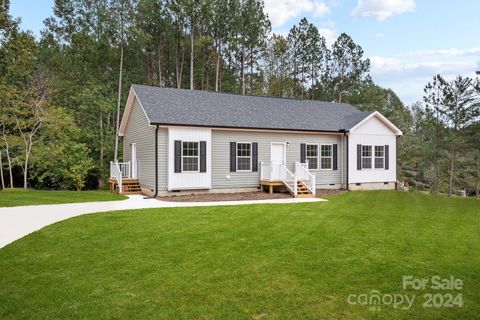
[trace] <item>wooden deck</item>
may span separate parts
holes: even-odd
[[[263,191],[265,190],[265,187],[268,187],[268,191],[270,194],[273,193],[275,187],[285,187],[285,184],[280,180],[260,180],[260,190]],[[298,181],[297,184],[297,195],[294,197],[302,198],[306,198],[315,197],[307,188],[303,182],[304,181]],[[287,187],[288,191],[293,194]]]
[[[284,183],[280,180],[260,180],[260,187],[261,191],[264,191],[264,187],[268,187],[268,191],[270,194],[273,193],[274,189],[274,187],[277,187],[284,186]]]

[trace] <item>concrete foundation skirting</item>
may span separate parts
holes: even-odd
[[[388,183],[382,182],[370,182],[366,183],[360,183],[358,184],[354,183],[350,183],[349,186],[349,190],[355,191],[353,190],[394,190],[396,186],[396,182],[386,182]]]
[[[334,185],[328,184],[316,184],[316,189],[340,189],[344,188],[344,185],[340,184],[332,184]]]

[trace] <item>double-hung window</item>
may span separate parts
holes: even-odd
[[[199,171],[199,143],[197,142],[191,142],[183,141],[182,144],[182,171],[187,172],[195,172]]]
[[[308,169],[311,170],[317,170],[318,168],[318,145],[316,144],[307,144],[306,147],[306,158],[308,162]]]
[[[320,162],[320,169],[325,170],[330,170],[332,169],[333,157],[332,145],[321,145]]]
[[[361,161],[362,165],[362,169],[371,169],[372,167],[372,146],[370,145],[362,145],[362,157]]]
[[[237,143],[237,171],[251,171],[252,167],[252,144],[250,143]]]
[[[375,146],[374,163],[375,169],[382,169],[384,168],[385,158],[385,147],[383,146]]]

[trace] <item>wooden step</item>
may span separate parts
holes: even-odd
[[[142,190],[140,185],[138,179],[124,178],[126,179],[122,179],[122,190],[121,194],[127,195],[136,194],[141,194],[142,192],[141,193]],[[110,177],[109,182],[112,186],[112,190],[113,188],[118,194],[119,192],[119,188],[116,179]]]
[[[297,196],[295,197],[300,198],[313,198],[316,196],[310,193],[307,194],[297,194]]]

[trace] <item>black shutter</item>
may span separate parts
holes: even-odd
[[[257,142],[253,142],[252,145],[252,170],[253,172],[257,172],[258,170],[258,144]]]
[[[200,172],[205,172],[207,171],[207,167],[206,154],[207,153],[206,148],[206,141],[200,141]]]
[[[333,164],[333,170],[337,170],[338,168],[338,162],[337,158],[338,160],[337,151],[337,144],[333,144],[332,148]]]
[[[179,173],[182,172],[181,167],[181,158],[182,150],[181,141],[179,140],[175,140],[174,143],[174,171],[175,173]]]
[[[362,146],[361,144],[357,144],[357,170],[361,170],[362,164],[361,158],[362,152]]]
[[[385,151],[384,149],[385,155],[384,153],[385,159],[385,170],[389,170],[389,145],[385,145]]]
[[[300,162],[302,163],[306,163],[306,144],[300,144]]]
[[[230,172],[236,172],[236,142],[230,142]]]

